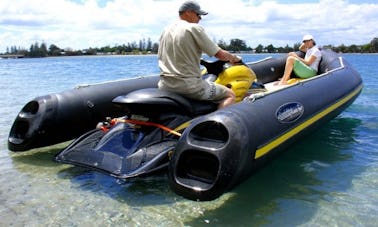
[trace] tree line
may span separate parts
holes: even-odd
[[[71,48],[61,48],[54,44],[52,44],[47,48],[45,41],[40,44],[37,42],[31,45],[29,49],[27,49],[15,46],[7,47],[6,54],[12,54],[23,55],[26,57],[37,57],[60,56],[69,56],[92,55],[119,54],[119,55],[134,54],[150,54],[157,53],[158,45],[157,43],[152,43],[151,39],[146,40],[144,39],[137,43],[136,41],[129,43],[121,45],[116,45],[112,47],[108,46],[97,48],[89,48],[81,50],[74,50]]]
[[[150,38],[146,39],[143,39],[138,42],[129,42],[126,44],[110,46],[106,46],[98,48],[91,48],[80,50],[74,50],[70,48],[61,48],[54,44],[52,44],[47,48],[46,42],[39,43],[37,42],[31,45],[29,49],[22,48],[14,46],[8,47],[6,54],[12,54],[23,55],[26,57],[37,57],[60,56],[96,55],[116,55],[139,54],[156,54],[159,47],[158,43],[153,43]],[[240,39],[231,39],[229,43],[221,40],[216,43],[222,48],[229,51],[239,53],[287,53],[293,51],[298,50],[301,43],[295,43],[292,47],[288,45],[284,47],[275,47],[271,44],[264,46],[260,44],[254,48],[247,46],[245,41]],[[374,38],[370,43],[362,45],[353,45],[347,46],[342,44],[340,46],[324,45],[323,48],[331,49],[336,52],[345,53],[378,53],[378,38]]]

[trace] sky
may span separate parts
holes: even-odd
[[[48,46],[54,44],[61,48],[70,48],[74,50],[79,50],[91,47],[115,46],[150,38],[154,42],[158,42],[162,30],[168,25],[178,19],[178,9],[184,0],[34,0],[0,0],[0,53],[4,53],[8,47],[14,46],[29,49],[31,44],[44,42]],[[348,45],[355,44],[359,45],[369,43],[373,38],[378,37],[378,0],[372,0],[256,0],[197,0],[203,10],[210,12],[199,21],[210,37],[217,42],[221,40],[227,43],[232,39],[240,39],[245,41],[247,45],[253,48],[260,44],[266,46],[270,44],[276,47],[292,46],[296,43],[300,42],[304,34],[312,34],[318,45]]]

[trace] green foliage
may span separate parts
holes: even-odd
[[[37,43],[31,45],[28,54],[27,52],[27,56],[32,57],[46,57],[48,54],[47,48],[45,43],[42,43],[40,46],[38,42],[35,42]]]
[[[284,47],[275,47],[271,44],[264,46],[260,44],[253,49],[246,46],[243,40],[236,39],[232,39],[229,45],[222,40],[218,41],[218,45],[222,48],[234,52],[243,52],[248,51],[246,52],[263,53],[286,53],[294,51],[299,50],[301,43],[295,43],[291,48],[288,44]],[[324,45],[323,48],[331,49],[336,52],[347,53],[378,53],[378,38],[374,38],[369,44],[361,45],[354,45],[348,46],[341,44],[340,46]]]
[[[378,52],[378,38],[375,38],[371,41],[370,46],[371,44],[370,48],[371,52],[375,52],[374,53]]]
[[[52,44],[51,46],[50,44],[49,50],[48,52],[49,56],[60,56],[62,54],[62,50],[58,47],[56,45]]]
[[[245,42],[245,41],[238,39],[231,39],[230,44],[228,47],[228,50],[236,52],[245,51],[247,51],[247,46]]]
[[[262,53],[264,49],[263,45],[259,44],[255,49],[255,52],[258,53]]]

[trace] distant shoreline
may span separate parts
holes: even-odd
[[[26,59],[46,58],[51,58],[72,57],[116,57],[129,56],[133,57],[142,56],[155,56],[158,54],[154,53],[150,53],[152,54],[106,54],[86,55],[66,55],[56,56],[36,57],[32,57],[21,55],[13,56],[15,55],[4,55],[0,54],[0,59],[23,59],[28,58]],[[265,52],[267,53],[238,53],[236,54],[245,55],[270,55],[268,54],[275,55],[283,55],[288,53],[271,53]],[[378,55],[378,53],[346,53],[340,52],[337,54],[344,55],[350,55],[354,54],[363,55]]]

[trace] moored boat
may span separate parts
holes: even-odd
[[[95,130],[89,132],[80,137],[55,157],[58,161],[86,167],[102,171],[119,178],[128,178],[144,175],[168,167],[169,182],[171,187],[176,193],[193,200],[211,200],[236,186],[277,154],[302,137],[339,114],[357,98],[362,89],[362,81],[360,75],[340,56],[329,50],[322,50],[322,59],[317,76],[303,80],[294,79],[290,85],[280,86],[273,85],[283,73],[286,58],[270,58],[246,64],[256,75],[259,87],[254,83],[246,96],[241,102],[220,110],[215,110],[213,106],[202,103],[196,103],[171,94],[156,92],[157,76],[138,78],[83,87],[34,99],[23,108],[17,117],[9,135],[8,144],[10,150],[19,151],[45,146],[75,138],[95,127],[96,123],[108,116],[113,118],[123,116],[127,112],[135,112],[139,118],[134,118],[130,115],[124,118],[117,118],[118,124],[110,126],[111,133]],[[143,120],[143,116],[160,122],[146,126],[137,125]],[[170,130],[179,131],[179,135],[174,135]],[[126,147],[128,152],[122,152]]]

